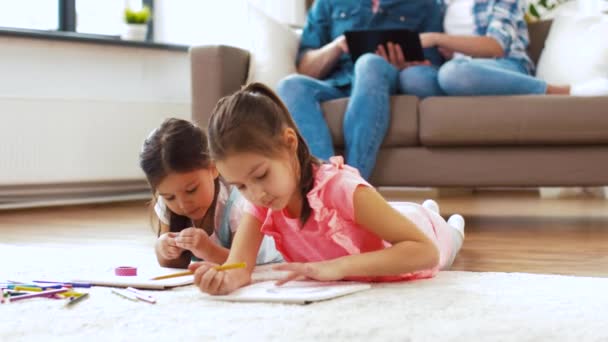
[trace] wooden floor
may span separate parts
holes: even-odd
[[[536,195],[525,192],[489,192],[464,196],[440,197],[438,201],[444,216],[456,212],[462,213],[467,221],[465,243],[452,269],[472,271],[545,273],[587,276],[608,276],[608,200],[595,199],[541,200]],[[0,242],[18,245],[33,245],[108,244],[151,249],[156,236],[149,226],[150,213],[145,203],[139,202],[126,203],[7,211],[0,211]],[[394,200],[410,200],[421,203],[422,199],[408,194],[402,195],[391,193],[384,195]]]

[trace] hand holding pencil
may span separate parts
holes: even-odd
[[[227,294],[250,282],[250,270],[247,269],[245,263],[240,263],[220,265],[208,262],[200,262],[198,263],[192,263],[188,269],[194,273],[194,284],[199,287],[201,291],[209,294],[216,295]],[[225,271],[230,270],[229,273]]]
[[[234,264],[230,264],[218,265],[212,266],[213,269],[217,271],[221,271],[233,269],[244,268],[246,267],[246,263],[232,263]],[[171,274],[155,277],[151,279],[153,280],[158,280],[171,278],[185,276],[194,274],[194,271],[189,270],[187,271],[179,272]]]

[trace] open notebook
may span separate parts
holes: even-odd
[[[366,290],[371,288],[371,284],[350,282],[329,282],[307,281],[295,281],[289,282],[281,286],[276,286],[274,280],[251,284],[239,289],[227,295],[217,296],[206,297],[213,300],[240,302],[269,302],[299,304],[304,304],[331,299]]]
[[[193,283],[193,275],[157,280],[150,280],[154,277],[185,271],[182,269],[155,267],[155,268],[143,270],[139,268],[137,276],[115,276],[112,270],[105,273],[71,280],[73,282],[83,282],[98,286],[123,287],[132,287],[140,289],[152,289],[161,290],[174,287],[189,285]]]

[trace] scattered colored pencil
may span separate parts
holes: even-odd
[[[127,287],[126,290],[132,292],[138,299],[149,303],[154,304],[156,303],[156,298],[143,292],[136,289],[132,287]]]
[[[65,305],[70,307],[82,301],[87,298],[88,298],[89,294],[90,293],[83,293],[78,296],[74,297],[70,297],[69,301]]]
[[[26,299],[38,297],[45,297],[56,294],[66,292],[69,290],[67,288],[63,288],[61,289],[57,289],[39,292],[35,292],[30,294],[21,295],[10,298],[10,302]]]
[[[84,288],[90,288],[92,285],[90,283],[78,282],[69,282],[53,281],[37,280],[32,281],[35,283],[46,284],[46,283],[51,284],[57,284],[61,285],[65,287]]]
[[[138,301],[138,299],[135,295],[134,293],[121,289],[114,289],[113,287],[112,292],[124,298],[134,301]]]

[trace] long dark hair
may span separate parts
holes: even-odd
[[[164,121],[159,128],[153,131],[145,141],[140,156],[140,166],[146,176],[154,197],[153,206],[157,201],[157,186],[171,173],[180,173],[209,168],[212,164],[208,149],[208,144],[206,135],[199,127],[188,121],[176,118],[169,118]],[[215,181],[215,192],[213,201],[203,220],[203,228],[209,235],[213,232],[215,208],[220,187],[219,177]],[[188,217],[176,214],[170,210],[167,205],[166,209],[169,214],[169,227],[171,232],[178,232],[193,225]]]
[[[260,83],[251,83],[235,93],[220,100],[214,109],[211,115],[208,128],[209,148],[212,160],[223,160],[229,153],[240,152],[252,152],[272,157],[277,155],[281,150],[286,148],[282,136],[284,129],[289,128],[294,130],[298,139],[297,157],[299,164],[299,188],[302,198],[301,223],[305,223],[312,211],[306,195],[312,189],[314,180],[313,165],[321,164],[311,153],[307,145],[285,105],[271,89]]]

